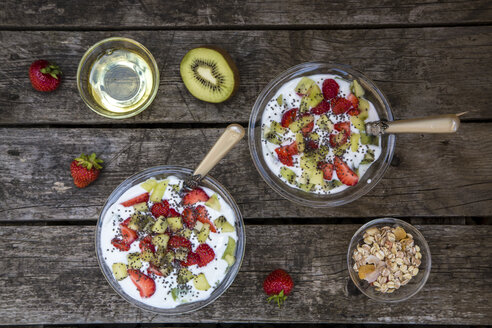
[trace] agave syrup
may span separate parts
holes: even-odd
[[[145,103],[150,96],[155,82],[153,76],[151,67],[147,61],[136,52],[126,49],[109,49],[94,61],[89,76],[89,89],[95,101],[106,110],[117,113],[123,113],[132,111]]]

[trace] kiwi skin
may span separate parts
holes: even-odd
[[[231,69],[233,73],[234,77],[234,87],[229,97],[222,101],[220,102],[224,102],[230,99],[237,91],[239,87],[240,82],[239,77],[239,71],[232,58],[229,53],[225,50],[217,46],[211,45],[202,45],[189,50],[200,48],[204,48],[216,51],[222,55]]]

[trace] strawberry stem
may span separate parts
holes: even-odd
[[[82,153],[79,157],[75,158],[76,161],[79,166],[82,166],[90,170],[94,167],[94,168],[98,170],[103,168],[102,167],[99,163],[103,163],[103,160],[97,158],[95,153],[93,153],[89,156],[86,155]]]
[[[41,73],[51,75],[53,78],[58,79],[58,76],[62,74],[62,73],[58,66],[54,64],[49,64],[49,65],[41,69],[40,68]]]
[[[267,298],[268,303],[270,303],[272,300],[276,302],[277,303],[279,308],[282,306],[285,301],[287,297],[288,296],[284,295],[284,291],[282,290],[279,294],[273,295]]]

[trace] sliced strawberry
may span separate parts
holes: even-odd
[[[126,219],[121,223],[120,222],[120,226],[128,226],[129,221],[130,223],[131,217],[130,217]]]
[[[131,199],[121,203],[121,205],[122,205],[126,207],[132,206],[139,203],[146,202],[149,200],[149,193],[145,193]]]
[[[346,113],[350,116],[355,116],[359,115],[361,111],[357,108],[353,108],[351,109]]]
[[[185,224],[191,229],[194,228],[194,227],[196,223],[196,217],[193,209],[191,208],[185,208],[182,214],[182,219]]]
[[[314,121],[312,121],[312,122],[308,124],[304,127],[303,127],[301,131],[302,131],[303,135],[305,135],[305,136],[311,132],[313,130],[314,126]]]
[[[318,168],[323,171],[323,178],[326,180],[332,180],[333,174],[334,165],[330,163],[319,163]]]
[[[334,98],[338,95],[339,90],[339,86],[337,82],[333,79],[326,79],[328,80],[324,80],[322,87],[323,97],[327,100]]]
[[[144,250],[149,250],[154,253],[155,252],[155,248],[153,244],[152,243],[152,236],[150,235],[148,235],[142,239],[139,244],[139,247],[142,252],[146,251]]]
[[[348,100],[344,98],[338,98],[334,100],[333,101],[332,106],[332,110],[334,114],[338,115],[346,113],[348,110],[352,108],[352,103]]]
[[[285,112],[282,117],[281,122],[282,127],[286,128],[290,127],[288,126],[295,121],[298,109],[299,108],[294,108]]]
[[[297,141],[296,143],[295,141],[289,145],[285,145],[287,153],[290,156],[299,154],[298,153]]]
[[[359,99],[353,94],[351,92],[347,98],[351,103],[353,108],[356,109],[357,109],[359,104]]]
[[[344,121],[346,122],[339,122],[334,125],[334,129],[340,132],[344,132],[347,136],[347,137],[350,136],[351,132],[350,126],[350,122],[348,121]]]
[[[199,259],[198,266],[201,267],[205,266],[215,258],[215,254],[213,250],[208,244],[204,243],[205,244],[200,244],[197,248],[195,252],[199,257]]]
[[[204,202],[208,201],[209,197],[203,189],[199,188],[195,188],[189,192],[184,196],[182,201],[183,205],[190,205],[194,204],[198,202]]]
[[[166,200],[161,201],[163,202],[153,204],[153,205],[151,208],[152,215],[156,218],[160,217],[161,216],[167,217],[168,216],[169,208],[169,202]]]
[[[279,161],[283,164],[287,166],[293,166],[293,160],[292,155],[289,155],[288,153],[287,146],[282,146],[277,148],[276,147],[275,151],[277,154]]]
[[[168,213],[167,216],[168,217],[179,217],[180,215],[180,213],[175,210],[176,209],[170,208]]]
[[[130,245],[126,244],[125,242],[120,239],[116,238],[114,238],[113,240],[112,238],[111,244],[118,249],[122,251],[127,251],[130,249]]]
[[[201,205],[200,205],[196,207],[196,219],[201,222],[204,223],[208,223],[210,226],[210,231],[214,232],[215,234],[216,230],[216,229],[214,225],[210,219],[209,220],[209,215],[207,210],[205,206]]]
[[[155,293],[156,287],[154,280],[148,276],[139,271],[140,270],[129,269],[128,272],[129,275],[131,280],[135,285],[140,293],[140,297],[146,298],[151,296]]]
[[[348,137],[343,131],[337,134],[330,134],[329,141],[330,139],[330,144],[333,148],[337,148],[347,143]]]
[[[175,249],[179,248],[180,247],[185,247],[189,249],[191,252],[192,247],[191,242],[187,239],[185,237],[174,235],[175,236],[171,236],[168,242],[168,248]]]
[[[317,142],[313,140],[307,140],[305,143],[307,149],[315,150],[319,148],[319,146]]]
[[[153,274],[157,276],[162,276],[162,274],[158,267],[156,266],[151,263],[150,262],[149,268],[148,266],[147,273],[150,274],[148,275]]]
[[[330,104],[326,101],[322,100],[317,106],[312,108],[310,111],[312,114],[321,115],[329,111],[330,109]]]
[[[122,241],[126,244],[130,246],[138,237],[138,233],[136,231],[129,228],[126,225],[120,224],[120,226],[122,237]]]
[[[359,179],[357,175],[350,168],[350,167],[337,156],[335,156],[334,164],[338,179],[344,184],[349,186],[353,186],[357,184]]]
[[[180,261],[181,265],[186,267],[197,264],[200,262],[200,258],[199,255],[193,252],[189,252],[186,261]]]

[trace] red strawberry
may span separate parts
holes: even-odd
[[[285,112],[282,117],[281,122],[282,127],[286,128],[290,127],[288,126],[295,121],[298,109],[299,108],[294,108]]]
[[[323,171],[323,178],[326,180],[332,180],[333,174],[334,165],[330,163],[322,163],[322,162],[318,164],[319,169]]]
[[[142,252],[146,251],[144,250],[149,250],[154,253],[155,252],[155,248],[153,244],[152,243],[152,236],[150,235],[148,235],[142,239],[139,244],[139,247]]]
[[[97,158],[95,153],[93,153],[89,156],[83,154],[79,157],[75,158],[71,163],[70,169],[75,185],[80,188],[84,188],[97,179],[102,168],[101,164],[103,161]]]
[[[150,262],[148,269],[147,268],[147,272],[150,276],[150,274],[153,274],[157,276],[162,276],[162,274],[158,267],[157,267],[151,263]]]
[[[350,122],[346,121],[347,122],[339,122],[334,125],[334,129],[340,132],[342,132],[346,134],[348,136],[350,136],[351,132],[350,126]]]
[[[328,100],[336,97],[339,91],[339,86],[337,82],[333,79],[328,79],[323,82],[322,89],[323,95],[326,100]]]
[[[129,228],[126,225],[120,224],[120,226],[122,237],[122,241],[128,245],[130,246],[138,237],[138,235],[136,231]]]
[[[290,156],[299,154],[298,153],[297,141],[296,143],[294,140],[294,142],[290,144],[285,146],[286,147],[287,153]]]
[[[131,199],[121,203],[121,205],[122,205],[126,207],[132,206],[139,203],[146,202],[149,200],[149,195],[148,193],[144,193]]]
[[[130,245],[127,244],[120,239],[116,238],[114,238],[113,240],[112,238],[111,244],[118,249],[122,251],[127,251],[130,249]]]
[[[308,124],[304,127],[301,130],[304,136],[305,136],[311,132],[313,130],[314,126],[314,121]]]
[[[287,272],[281,269],[277,269],[270,273],[266,278],[263,283],[263,288],[266,294],[269,295],[268,302],[274,300],[278,305],[280,307],[292,290],[294,286],[293,280]]]
[[[181,265],[186,267],[197,264],[200,262],[200,258],[199,255],[193,252],[189,252],[188,255],[186,262],[182,261],[181,260]]]
[[[56,64],[52,64],[45,60],[37,60],[30,65],[29,72],[29,77],[32,85],[35,89],[39,91],[48,92],[53,91],[58,88],[61,80],[61,72],[59,68]]]
[[[209,218],[208,212],[205,206],[201,205],[200,205],[196,207],[196,219],[204,224],[207,223],[210,225],[210,231],[214,232],[215,234],[216,230],[216,229],[214,225],[210,219]]]
[[[168,217],[179,217],[180,215],[180,213],[175,210],[176,209],[170,208],[168,213],[167,216]]]
[[[311,109],[311,112],[312,114],[321,115],[329,111],[330,109],[330,104],[326,101],[323,100],[315,107]]]
[[[205,244],[200,244],[197,248],[195,252],[198,256],[199,257],[198,266],[201,267],[205,266],[215,258],[215,254],[213,250],[208,244],[204,243]]]
[[[334,100],[332,104],[332,110],[334,114],[338,115],[346,113],[352,106],[352,103],[348,100],[344,98],[338,98]]]
[[[130,223],[131,217],[130,217],[126,219],[121,223],[120,222],[120,226],[128,226],[129,221]]]
[[[358,98],[353,94],[351,92],[347,98],[351,103],[353,108],[356,109],[358,108],[359,102]]]
[[[176,236],[171,236],[168,242],[168,247],[172,249],[176,249],[180,247],[185,247],[189,249],[191,251],[192,248],[191,243],[189,240],[184,237],[174,235]]]
[[[154,217],[157,218],[161,216],[167,217],[168,216],[169,208],[169,203],[167,200],[161,201],[163,202],[153,204],[152,209],[151,207],[151,212]]]
[[[319,148],[319,146],[317,142],[313,140],[307,140],[305,144],[307,149],[315,150]]]
[[[196,217],[193,209],[191,208],[185,208],[182,214],[182,219],[185,224],[191,229],[194,228],[194,227],[196,223]]]
[[[343,130],[342,132],[341,132],[337,134],[330,134],[329,141],[330,139],[330,144],[333,148],[337,148],[347,143],[348,137]]]
[[[140,293],[140,297],[146,298],[151,296],[155,293],[156,287],[154,280],[148,276],[139,271],[140,270],[129,269],[128,272],[129,275],[131,280],[135,285]]]
[[[198,202],[204,202],[208,201],[209,197],[203,189],[199,188],[195,188],[189,192],[184,196],[182,201],[183,205],[190,205],[194,204]]]
[[[288,154],[287,146],[283,146],[276,148],[275,151],[277,154],[279,161],[283,164],[287,166],[293,166],[293,160],[292,156]]]
[[[356,116],[360,114],[360,110],[357,108],[358,109],[354,108],[352,108],[346,113],[350,116]]]
[[[349,186],[353,186],[357,184],[359,179],[357,175],[350,168],[350,167],[337,156],[335,156],[334,164],[338,179],[344,184]]]

